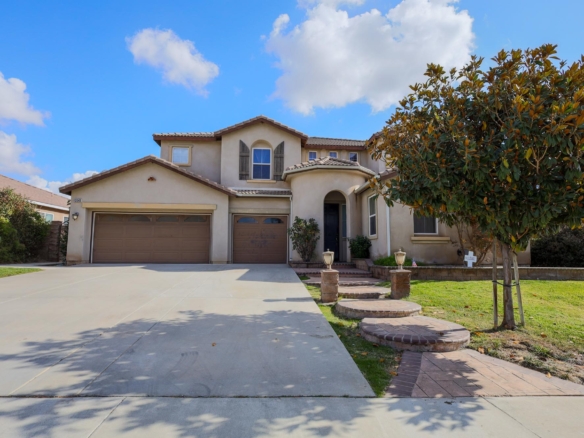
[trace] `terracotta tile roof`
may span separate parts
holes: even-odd
[[[43,189],[38,188],[2,175],[0,175],[0,188],[9,187],[30,201],[46,204],[68,209],[68,198],[55,194]]]
[[[236,192],[233,190],[206,178],[202,176],[194,174],[175,164],[152,155],[150,155],[137,160],[97,174],[71,184],[60,187],[59,192],[70,195],[73,190],[78,188],[98,181],[147,163],[153,163],[159,165],[209,187],[213,188],[226,194],[232,196],[236,196]]]
[[[285,170],[282,176],[283,180],[285,180],[286,176],[290,174],[315,169],[330,169],[357,170],[369,175],[376,175],[373,171],[362,166],[357,162],[330,157],[322,157],[315,160],[305,162],[290,166]]]
[[[285,189],[232,189],[237,192],[238,196],[255,196],[259,197],[264,196],[280,196],[287,197],[292,195],[291,190]]]
[[[220,139],[222,135],[229,133],[242,128],[246,126],[258,123],[267,123],[279,128],[301,138],[304,143],[308,137],[307,135],[290,127],[265,116],[261,115],[213,132],[192,132],[180,133],[176,132],[172,133],[157,133],[153,134],[153,138],[156,143],[160,145],[161,140],[216,140]]]
[[[335,138],[315,137],[309,137],[306,143],[306,148],[311,147],[323,149],[328,149],[351,150],[361,150],[365,148],[366,141],[362,140],[340,139]]]

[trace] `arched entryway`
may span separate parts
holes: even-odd
[[[323,233],[324,239],[324,250],[334,251],[335,255],[335,262],[347,262],[347,201],[345,195],[339,191],[331,191],[324,197],[324,228]]]

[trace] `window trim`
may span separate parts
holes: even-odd
[[[439,225],[438,220],[437,218],[433,218],[435,219],[435,226],[436,232],[432,233],[420,233],[415,231],[415,222],[414,225],[414,236],[437,236],[439,235],[439,231],[438,226]],[[415,216],[415,211],[413,217],[414,220]]]
[[[359,153],[357,152],[350,152],[349,151],[348,156],[349,161],[353,161],[351,159],[351,154],[355,154],[356,156],[356,160],[353,162],[359,162]]]
[[[314,160],[318,159],[318,152],[316,151],[308,151],[308,159],[309,163],[311,161],[316,161]],[[313,159],[310,158],[310,154],[313,153],[315,154],[315,158]]]
[[[169,153],[170,162],[178,166],[185,167],[190,167],[192,163],[192,145],[171,145],[170,148],[170,155]],[[177,163],[173,161],[173,151],[175,148],[186,149],[188,149],[188,158],[187,163]]]
[[[272,181],[273,161],[273,151],[270,147],[262,146],[251,147],[251,180],[256,181]],[[254,178],[254,165],[256,164],[254,161],[254,150],[268,150],[270,154],[269,171],[268,178]],[[266,163],[256,163],[265,167]]]
[[[368,224],[368,236],[373,238],[377,238],[378,234],[378,212],[377,199],[375,199],[375,214],[371,214],[371,208],[370,200],[379,196],[377,195],[372,195],[367,198],[367,202]],[[375,218],[375,229],[376,233],[375,234],[371,234],[371,217],[374,216]]]
[[[328,156],[332,158],[337,158],[338,160],[339,156],[339,152],[337,151],[329,151],[329,155]],[[334,157],[330,154],[334,154],[333,153],[337,155]]]

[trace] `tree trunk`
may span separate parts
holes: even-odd
[[[493,297],[493,312],[494,324],[493,326],[495,330],[498,326],[498,295],[497,272],[497,252],[496,248],[497,246],[497,242],[496,238],[493,238],[492,251],[492,275]]]
[[[512,266],[511,249],[508,244],[500,242],[502,251],[503,271],[504,284],[503,289],[503,299],[504,309],[503,322],[502,326],[507,329],[514,329],[516,328],[513,305],[512,285]]]

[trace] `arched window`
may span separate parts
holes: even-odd
[[[279,218],[267,218],[262,222],[265,224],[281,224],[284,222]]]
[[[265,148],[257,147],[252,149],[252,179],[260,179],[269,180],[271,177],[271,149]]]
[[[240,217],[237,222],[240,223],[248,223],[257,224],[258,222],[255,218],[251,217]]]

